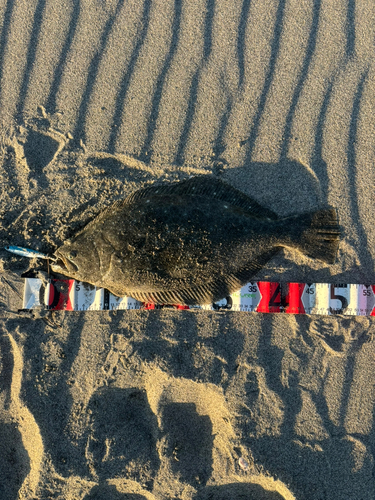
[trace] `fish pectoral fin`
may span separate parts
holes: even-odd
[[[193,305],[211,304],[220,300],[228,296],[232,293],[238,290],[252,279],[283,247],[275,247],[253,259],[241,269],[233,273],[221,276],[201,285],[187,287],[175,290],[163,290],[152,292],[137,292],[132,294],[132,297],[141,302],[149,302],[157,304],[170,304]]]
[[[215,177],[207,175],[198,176],[179,182],[161,185],[152,185],[139,190],[134,193],[127,198],[124,203],[132,203],[149,197],[162,196],[187,196],[191,197],[198,196],[204,197],[207,199],[215,199],[231,205],[240,209],[254,218],[263,219],[278,220],[277,214],[270,210],[262,206],[257,202],[239,190]]]

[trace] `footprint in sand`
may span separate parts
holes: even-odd
[[[62,148],[64,143],[60,140],[60,141],[51,133],[43,133],[34,130],[30,130],[27,136],[23,149],[27,163],[32,170],[37,172],[43,170],[55,157]]]
[[[89,469],[92,475],[102,481],[108,478],[122,476],[138,482],[148,489],[152,488],[154,476],[159,467],[160,462],[156,448],[157,432],[157,421],[148,404],[146,393],[136,388],[127,389],[113,388],[105,388],[95,393],[91,399],[88,408],[91,418],[90,430],[86,448],[86,457]]]
[[[122,493],[118,491],[114,485],[109,484],[105,483],[105,484],[94,487],[90,492],[83,500],[144,500],[152,500],[155,498],[149,494],[144,495],[137,493]]]
[[[276,491],[268,491],[263,488],[263,486],[257,484],[243,483],[235,483],[231,484],[227,484],[222,486],[211,486],[206,488],[195,496],[194,500],[248,500],[285,500],[285,497]]]
[[[162,415],[163,428],[167,435],[166,450],[167,456],[172,457],[171,466],[174,473],[180,476],[181,480],[189,483],[194,486],[206,484],[210,477],[212,472],[212,454],[213,446],[212,423],[209,415],[199,415],[196,410],[196,405],[192,403],[172,403],[165,405]]]
[[[51,203],[47,195],[50,185],[55,185],[55,180],[50,179],[48,169],[54,170],[53,164],[69,141],[68,137],[52,126],[53,117],[48,117],[44,110],[39,117],[30,118],[24,126],[19,126],[0,138],[0,183],[8,187],[0,203],[0,211],[3,215],[0,225],[0,236],[11,241],[16,237],[20,238],[18,244],[27,243],[33,247],[40,244],[42,219],[49,218],[50,212],[46,209]]]
[[[14,424],[6,423],[0,423],[0,459],[1,463],[0,472],[0,498],[3,500],[12,500],[17,498],[17,494],[30,471],[30,460],[22,442],[22,436],[20,432]]]
[[[26,183],[25,187],[28,192],[28,181],[31,179],[42,187],[47,187],[44,169],[54,160],[64,148],[68,141],[67,137],[52,126],[53,118],[48,116],[42,107],[41,116],[33,118],[29,120],[25,127],[19,127],[18,135],[13,136],[12,145],[17,157],[17,162],[22,171],[22,175],[18,176]],[[27,174],[27,179],[24,174]]]
[[[86,460],[91,476],[98,482],[83,500],[152,500],[166,494],[165,481],[169,483],[168,499],[177,499],[187,487],[190,493],[188,497],[197,500],[225,499],[238,500],[293,500],[293,495],[279,482],[261,475],[251,476],[252,467],[240,468],[237,459],[227,456],[233,434],[222,394],[210,387],[187,380],[159,377],[154,373],[153,383],[144,389],[135,387],[126,389],[105,387],[93,395],[87,408],[90,419],[86,450]],[[227,482],[217,481],[218,473],[227,477]],[[213,477],[216,485],[212,486]]]

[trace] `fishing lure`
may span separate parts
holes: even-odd
[[[4,248],[9,252],[14,253],[14,254],[29,258],[38,258],[51,260],[55,261],[56,259],[55,257],[45,254],[36,250],[31,249],[17,246],[16,246],[9,245]]]

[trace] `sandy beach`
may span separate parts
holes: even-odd
[[[44,261],[19,257],[2,250],[8,244],[52,253],[110,204],[149,184],[183,180],[195,175],[217,176],[283,217],[333,205],[338,211],[342,234],[336,262],[329,266],[291,249],[284,249],[257,274],[256,279],[282,282],[375,284],[375,66],[375,9],[372,0],[60,0],[0,0],[0,499],[5,500],[194,500],[374,500],[375,317],[274,314],[171,309],[122,311],[55,312],[40,310],[21,311],[25,272],[48,272]]]

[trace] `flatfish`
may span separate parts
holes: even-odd
[[[226,183],[210,176],[197,176],[181,182],[149,186],[141,189],[108,207],[71,239],[66,241],[55,253],[56,261],[51,265],[54,271],[75,279],[105,288],[117,296],[130,296],[140,301],[158,304],[206,304],[220,300],[243,286],[283,247],[291,247],[309,256],[328,263],[335,262],[340,234],[337,213],[334,208],[326,208],[310,213],[280,219],[275,213]]]

